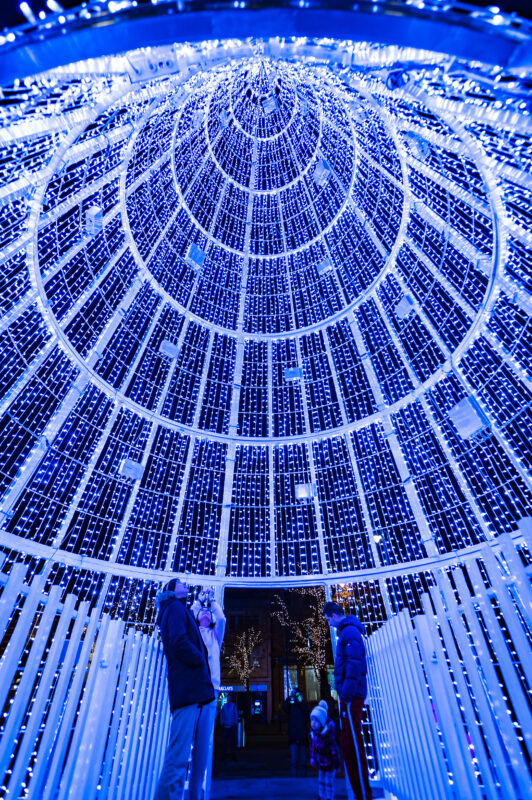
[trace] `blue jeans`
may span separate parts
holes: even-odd
[[[192,705],[177,709],[172,714],[169,742],[163,766],[153,800],[182,800],[185,786],[187,771],[193,745],[194,749],[190,769],[189,784],[198,794],[189,793],[190,800],[199,800],[202,788],[208,754],[208,741],[207,743],[207,755],[200,742],[200,735],[205,736],[205,727],[208,720],[212,715],[212,703],[205,706]]]
[[[192,761],[189,781],[188,800],[201,800],[205,775],[208,770],[208,779],[210,783],[212,751],[214,734],[214,728],[217,706],[217,697],[210,703],[201,707],[196,729],[196,733],[192,755]]]

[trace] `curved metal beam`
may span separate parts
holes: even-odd
[[[496,24],[488,11],[484,12],[459,2],[447,10],[412,6],[398,0],[390,0],[376,4],[363,0],[357,4],[333,0],[314,2],[312,8],[297,8],[288,0],[246,2],[244,8],[233,8],[222,2],[208,3],[197,0],[178,12],[174,2],[142,5],[119,12],[82,13],[79,9],[65,13],[62,24],[55,18],[47,18],[47,25],[23,26],[10,34],[0,49],[0,83],[6,83],[84,59],[111,55],[142,47],[211,40],[283,37],[311,37],[373,42],[416,48],[420,45],[438,52],[513,68],[532,66],[532,46],[527,23],[523,22],[520,30],[505,24]]]

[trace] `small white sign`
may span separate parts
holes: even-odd
[[[413,310],[414,306],[414,301],[409,295],[405,295],[398,303],[395,308],[395,313],[398,318],[402,320],[406,319],[410,315]]]
[[[102,231],[103,229],[103,212],[101,208],[97,206],[90,206],[85,213],[85,230],[88,235],[93,236]]]
[[[296,484],[295,489],[295,495],[297,500],[311,500],[314,496],[314,485],[311,483],[307,483],[305,484]]]
[[[449,417],[462,439],[468,439],[472,436],[489,427],[489,421],[483,411],[473,398],[469,397],[463,399],[450,410]]]
[[[186,261],[193,269],[198,270],[202,267],[205,259],[205,252],[194,243],[190,243],[187,250],[185,258]]]
[[[142,477],[144,471],[144,467],[138,462],[126,458],[121,461],[119,469],[119,474],[127,478],[134,480],[140,480]]]
[[[332,171],[328,163],[325,159],[322,159],[317,162],[313,175],[313,179],[317,186],[321,188],[327,185],[331,177]]]
[[[325,257],[317,266],[318,273],[321,274],[333,270],[333,265],[332,261],[330,257]]]
[[[173,359],[177,358],[179,351],[177,345],[170,341],[165,339],[160,343],[159,350],[162,354],[167,356]]]
[[[301,367],[294,367],[292,368],[285,368],[284,375],[285,380],[295,380],[299,379],[303,377],[303,371]]]
[[[229,113],[227,109],[223,108],[220,113],[220,121],[222,129],[226,128],[228,126],[229,122]]]
[[[277,100],[274,96],[270,96],[262,100],[262,108],[265,115],[271,115],[277,110],[278,106]]]

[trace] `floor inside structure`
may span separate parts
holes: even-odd
[[[280,732],[278,725],[256,727],[247,731],[245,746],[237,749],[237,761],[222,761],[220,755],[220,733],[216,731],[213,765],[211,800],[253,800],[265,796],[270,800],[315,800],[318,796],[317,769],[308,768],[307,777],[290,778],[290,764],[288,740],[285,731]],[[336,776],[335,789],[335,800],[346,800],[348,796],[343,769]],[[376,785],[373,789],[373,798],[383,797],[382,791]]]

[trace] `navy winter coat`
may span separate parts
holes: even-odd
[[[309,713],[307,705],[302,701],[297,701],[289,697],[284,701],[283,708],[288,717],[288,736],[289,744],[298,741],[302,742],[306,745],[308,736],[309,724]]]
[[[345,702],[349,702],[355,697],[365,698],[367,691],[367,685],[366,674],[367,670],[364,640],[364,625],[353,615],[349,615],[342,620],[337,627],[338,634],[335,663],[335,687],[339,695]]]
[[[159,613],[157,621],[159,626],[168,668],[167,676],[171,711],[190,705],[203,705],[214,699],[214,691],[211,680],[206,651],[194,617],[187,608],[184,600],[179,600],[173,592],[164,592],[159,595]]]

